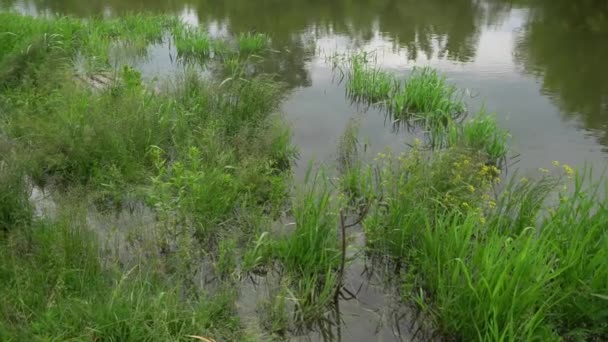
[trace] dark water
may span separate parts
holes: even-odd
[[[352,49],[376,51],[381,65],[398,73],[407,73],[414,65],[431,65],[446,74],[452,82],[469,90],[471,110],[483,105],[497,113],[500,124],[512,132],[514,155],[518,155],[519,167],[528,170],[549,166],[553,160],[582,166],[585,162],[601,167],[605,163],[608,143],[608,1],[604,0],[310,0],[91,0],[0,0],[3,7],[39,15],[60,13],[81,16],[109,16],[127,12],[150,11],[176,14],[188,22],[205,26],[217,34],[230,34],[253,30],[272,34],[274,48],[285,52],[267,62],[268,69],[279,74],[294,90],[283,109],[294,130],[294,141],[300,148],[303,165],[307,160],[330,161],[334,158],[336,143],[348,120],[354,116],[361,116],[361,134],[376,151],[390,145],[398,150],[407,138],[405,134],[392,132],[380,114],[351,105],[344,95],[344,89],[334,82],[331,66],[326,61],[326,55]],[[171,73],[171,62],[164,46],[151,48],[153,58],[140,66],[148,72]]]

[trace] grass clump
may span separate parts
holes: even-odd
[[[236,38],[238,47],[238,51],[243,54],[252,54],[259,53],[263,51],[269,47],[270,43],[270,38],[266,34],[260,33],[252,33],[248,32],[239,34]]]
[[[445,125],[465,113],[465,107],[458,90],[455,86],[448,84],[444,76],[440,76],[437,71],[428,67],[423,68],[415,68],[408,77],[403,86],[395,95],[392,99],[390,106],[393,114],[397,119],[411,117],[415,120],[420,120],[424,121],[424,127],[433,127],[440,124]]]
[[[390,73],[376,67],[371,63],[369,55],[364,53],[352,56],[347,59],[348,68],[345,74],[347,95],[355,101],[375,105],[384,110],[392,118],[393,122],[422,128],[430,137],[432,143],[439,142],[445,134],[447,126],[466,114],[466,109],[461,94],[455,86],[450,84],[435,70],[429,67],[419,68],[415,67],[407,78],[402,81]]]
[[[489,114],[483,108],[474,118],[462,124],[453,124],[449,125],[447,135],[447,146],[458,146],[480,152],[485,156],[490,164],[497,165],[503,164],[506,160],[509,149],[509,134],[504,129],[499,128],[493,116]]]
[[[455,148],[426,154],[414,148],[409,154],[398,158],[384,154],[380,167],[380,178],[375,186],[380,201],[372,210],[364,225],[370,254],[386,258],[401,271],[404,298],[417,304],[429,313],[441,331],[465,340],[554,340],[562,338],[604,339],[607,335],[605,290],[608,267],[599,264],[599,258],[605,258],[608,235],[605,222],[608,218],[599,185],[587,182],[589,178],[575,173],[568,165],[565,176],[544,176],[537,181],[514,179],[501,191],[494,190],[493,184],[500,180],[498,169],[485,163],[485,158],[474,159],[478,154]],[[558,190],[563,182],[572,182],[573,190]]]
[[[390,100],[395,92],[397,91],[399,86],[398,82],[392,74],[377,68],[371,67],[367,59],[367,55],[358,55],[351,58],[351,67],[346,86],[348,94],[354,100],[370,104],[378,104]]]
[[[294,324],[300,327],[309,327],[327,315],[334,300],[336,292],[341,283],[339,276],[342,255],[337,234],[338,216],[334,206],[329,185],[322,174],[318,174],[312,178],[308,179],[306,188],[302,190],[294,201],[293,205],[294,231],[286,235],[271,239],[268,234],[263,234],[257,244],[255,251],[258,267],[275,263],[279,274],[283,280],[290,298],[295,304],[294,317]]]
[[[172,33],[175,41],[175,45],[179,56],[186,58],[194,57],[203,58],[211,57],[210,56],[212,52],[213,42],[205,32],[201,32],[197,30],[179,26],[175,28]]]

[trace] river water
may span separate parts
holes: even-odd
[[[280,75],[293,91],[283,106],[283,112],[293,128],[294,142],[300,149],[301,157],[298,173],[302,173],[309,160],[333,163],[338,140],[350,118],[359,116],[361,137],[375,152],[389,146],[397,150],[403,148],[408,133],[392,131],[380,113],[353,105],[345,96],[344,88],[336,81],[327,57],[335,53],[356,50],[375,51],[380,66],[398,73],[407,74],[414,66],[429,65],[438,69],[452,82],[467,91],[467,101],[472,112],[483,105],[496,114],[500,125],[511,132],[515,165],[526,172],[551,165],[553,160],[579,166],[589,164],[601,169],[607,160],[608,126],[608,0],[569,1],[565,0],[262,0],[88,0],[0,0],[1,7],[37,15],[64,14],[79,16],[110,16],[128,12],[149,11],[174,14],[193,24],[206,26],[213,34],[227,35],[253,30],[270,34],[273,39],[273,48],[280,52],[265,64],[269,71]],[[170,49],[165,46],[151,47],[151,58],[138,66],[149,74],[161,74],[173,71]]]

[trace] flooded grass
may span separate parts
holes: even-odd
[[[340,62],[339,57],[335,57],[338,67],[346,69],[341,71],[345,77],[348,96],[355,101],[376,106],[386,111],[393,122],[420,127],[431,135],[445,133],[445,127],[465,114],[466,110],[461,93],[457,88],[446,81],[445,77],[438,74],[436,70],[428,67],[422,68],[414,68],[405,80],[400,79],[392,73],[381,69],[374,65],[374,54],[360,53],[345,57],[346,62]]]
[[[355,60],[346,86],[352,98],[385,108],[398,120],[410,121],[424,130],[428,141],[417,141],[404,153],[385,152],[365,162],[356,121],[351,121],[338,145],[338,173],[335,178],[312,168],[303,185],[293,188],[290,169],[298,153],[290,142],[290,130],[276,113],[286,88],[268,75],[249,72],[242,54],[254,54],[270,47],[270,37],[257,33],[239,35],[234,46],[171,19],[141,15],[108,20],[36,19],[2,12],[0,22],[0,103],[0,259],[0,340],[62,339],[109,340],[239,340],[288,339],[318,329],[325,339],[340,339],[340,300],[356,293],[347,292],[346,273],[358,254],[348,229],[363,226],[365,255],[391,272],[404,305],[416,306],[430,321],[410,325],[431,326],[447,337],[465,340],[602,340],[607,338],[608,216],[604,187],[589,181],[591,175],[556,162],[553,173],[545,169],[537,179],[507,178],[500,168],[509,154],[509,135],[497,125],[492,115],[482,111],[467,121],[460,93],[433,69],[417,69],[403,82],[385,71],[369,67],[366,59]],[[215,58],[214,46],[221,46],[232,56],[214,60],[221,72],[203,76],[190,68],[170,82],[150,86],[131,65],[111,66],[108,48],[116,42],[129,42],[145,52],[147,45],[168,35],[178,44],[178,52],[206,60]],[[153,223],[138,230],[115,226],[132,255],[125,259],[119,245],[103,244],[103,236],[85,215],[100,204],[119,206],[128,199],[150,209]],[[268,296],[255,305],[253,328],[243,321],[237,304],[245,277],[270,282]],[[60,201],[54,217],[34,217],[29,200],[32,184],[53,184]],[[80,53],[91,65],[115,74],[107,88],[93,89],[75,79],[74,60]]]
[[[486,156],[487,162],[493,165],[503,165],[508,156],[510,136],[509,133],[499,127],[498,126],[492,114],[489,114],[483,109],[470,120],[462,124],[453,123],[448,126],[446,142],[448,146],[460,146],[471,150],[478,151]]]
[[[269,47],[270,43],[270,38],[266,34],[260,33],[248,33],[239,34],[237,38],[238,50],[243,54],[252,54],[259,53]]]
[[[415,150],[402,157],[384,156],[377,188],[380,200],[364,224],[369,252],[375,256],[389,256],[390,263],[398,267],[403,284],[402,293],[405,301],[415,303],[434,318],[436,324],[444,333],[457,336],[465,340],[549,340],[567,337],[602,338],[606,333],[605,316],[597,309],[606,305],[601,283],[606,281],[608,268],[595,264],[598,258],[604,258],[608,236],[604,224],[608,217],[603,199],[599,197],[601,184],[589,184],[585,174],[574,173],[569,167],[554,176],[546,175],[537,180],[515,179],[501,191],[491,185],[499,180],[497,170],[463,151],[451,149],[424,158],[422,152]],[[583,274],[578,272],[589,262],[595,268]],[[566,303],[595,303],[587,305],[574,305]]]
[[[356,100],[371,104],[381,104],[391,99],[394,94],[398,91],[399,85],[397,79],[390,73],[374,67],[370,66],[368,59],[369,57],[365,54],[353,56],[350,61],[350,68],[346,86],[349,96]]]

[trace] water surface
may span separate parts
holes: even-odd
[[[511,132],[518,167],[527,170],[550,166],[553,159],[579,166],[587,163],[597,166],[605,165],[608,142],[608,10],[608,2],[601,0],[570,1],[566,0],[322,0],[163,0],[95,0],[87,1],[65,0],[0,0],[1,6],[36,15],[65,14],[80,16],[110,16],[128,12],[149,11],[174,14],[193,24],[206,26],[215,34],[228,35],[251,30],[269,33],[273,38],[273,46],[279,53],[265,63],[268,71],[276,73],[294,90],[282,108],[294,131],[294,141],[301,150],[301,166],[311,159],[330,162],[334,159],[336,143],[350,117],[361,117],[361,136],[377,151],[389,146],[401,150],[408,136],[403,132],[395,132],[386,126],[382,114],[350,104],[325,58],[333,53],[354,50],[376,51],[381,67],[405,74],[415,65],[430,65],[445,73],[453,83],[469,90],[469,105],[472,111],[483,105],[497,114],[500,124]],[[149,73],[171,73],[175,68],[167,46],[151,47],[152,58],[139,66]]]

